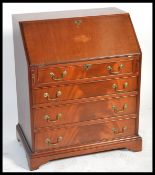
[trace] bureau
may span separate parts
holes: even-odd
[[[141,66],[142,54],[129,13],[123,11],[116,8],[107,8],[103,9],[93,9],[55,12],[24,14],[17,14],[12,15],[13,27],[14,51],[15,61],[16,80],[18,111],[18,123],[16,127],[17,138],[23,145],[27,158],[30,170],[37,169],[41,165],[51,160],[105,151],[115,149],[121,149],[125,148],[132,151],[141,151],[142,147],[142,140],[138,133],[139,123],[140,89]]]

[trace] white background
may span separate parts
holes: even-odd
[[[135,153],[127,150],[121,150],[111,151],[89,155],[53,161],[43,165],[35,172],[75,172],[73,171],[95,172],[99,171],[104,172],[134,172],[146,171],[144,172],[152,171],[152,4],[150,3],[34,3],[4,3],[3,6],[3,171],[8,172],[29,172],[27,161],[23,148],[16,140],[16,133],[15,127],[17,123],[17,117],[18,119],[17,110],[16,88],[15,79],[15,70],[14,59],[11,14],[35,12],[56,11],[82,9],[112,7],[117,7],[130,13],[131,17],[143,54],[141,87],[140,114],[139,132],[143,139],[143,151]]]

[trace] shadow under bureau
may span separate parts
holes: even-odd
[[[141,151],[142,145],[142,140],[138,133],[139,123],[140,88],[141,66],[142,55],[130,17],[128,13],[116,8],[107,8],[103,9],[93,9],[59,12],[55,12],[13,15],[13,30],[15,63],[18,111],[17,139],[23,143],[30,169],[31,170],[37,169],[41,165],[51,160],[68,157],[116,149],[126,148],[133,151]]]

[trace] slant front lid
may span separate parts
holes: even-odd
[[[76,17],[72,18],[56,19],[41,20],[31,21],[24,21],[20,22],[20,25],[24,41],[26,53],[30,64],[33,65],[51,64],[62,63],[92,59],[103,57],[107,57],[140,53],[140,50],[136,36],[128,13],[121,13],[123,14],[102,15],[98,16]]]

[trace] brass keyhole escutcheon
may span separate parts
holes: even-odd
[[[92,66],[91,64],[86,64],[83,66],[85,70],[89,70]]]
[[[73,22],[77,25],[75,26],[79,26],[82,22],[82,20],[76,20]]]

